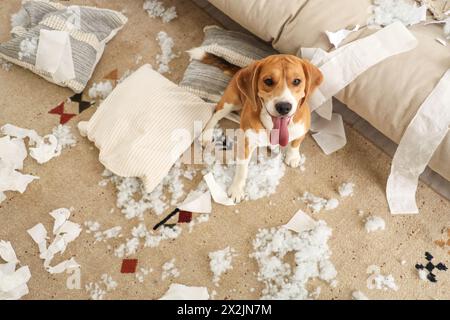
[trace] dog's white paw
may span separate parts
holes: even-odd
[[[234,184],[234,183],[229,187],[228,192],[228,196],[236,203],[238,203],[244,200],[245,196],[244,185],[238,184]]]
[[[298,151],[296,152],[287,152],[284,160],[286,164],[287,165],[293,168],[297,168],[300,165],[301,161],[301,157]]]
[[[203,147],[205,147],[207,146],[213,142],[213,129],[205,129],[201,135],[199,140]]]

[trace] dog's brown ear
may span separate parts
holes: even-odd
[[[258,93],[258,82],[261,65],[258,61],[251,64],[245,68],[239,71],[236,75],[236,80],[237,86],[239,90],[246,98],[251,103],[253,110],[257,111],[261,107],[261,103],[257,93]]]
[[[305,92],[305,97],[304,101],[307,101],[314,91],[317,88],[321,85],[324,79],[323,76],[322,72],[314,65],[308,61],[306,60],[302,60],[301,63],[302,64],[306,79]]]

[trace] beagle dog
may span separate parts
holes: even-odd
[[[312,93],[323,81],[323,76],[319,69],[307,61],[292,55],[286,55],[281,54],[271,56],[253,63],[247,67],[239,70],[235,73],[216,108],[212,117],[206,126],[201,138],[201,142],[204,146],[213,141],[213,129],[219,121],[233,111],[240,111],[241,120],[240,127],[244,137],[244,146],[237,155],[235,175],[232,184],[228,190],[228,195],[237,203],[244,199],[245,195],[244,189],[248,173],[248,165],[253,151],[258,147],[278,144],[286,148],[285,163],[294,168],[298,166],[300,162],[299,147],[310,128],[310,110],[307,102]],[[202,59],[205,63],[214,64],[214,56],[208,54]],[[225,70],[223,60],[218,66]]]

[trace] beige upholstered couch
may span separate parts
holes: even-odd
[[[362,74],[359,78],[339,93],[336,97],[393,141],[398,143],[407,127],[421,105],[445,73],[450,67],[450,47],[445,47],[436,41],[437,37],[443,38],[442,25],[415,25],[409,29],[419,41],[419,45],[412,51],[391,57]],[[356,24],[366,26],[370,13],[371,0],[245,0],[208,0],[215,6],[250,31],[264,40],[272,42],[274,48],[283,53],[298,54],[300,47],[318,47],[328,51],[332,48],[324,32],[325,30],[334,31]],[[450,131],[430,161],[429,167],[450,181]],[[368,36],[377,30],[365,28],[350,35],[343,44]]]

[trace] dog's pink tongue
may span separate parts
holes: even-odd
[[[272,117],[273,123],[273,128],[271,132],[270,140],[273,145],[279,144],[284,147],[288,144],[289,140],[289,138],[288,125],[290,121],[290,117]]]

